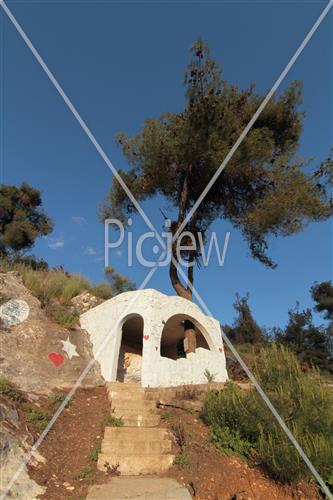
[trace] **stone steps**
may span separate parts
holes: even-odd
[[[147,391],[138,384],[118,383],[107,383],[108,396],[111,402],[111,409],[112,415],[122,419],[124,426],[120,427],[106,427],[97,466],[101,470],[105,471],[105,462],[112,466],[119,465],[118,471],[125,476],[161,474],[168,470],[174,461],[174,456],[171,452],[172,443],[167,430],[159,427],[160,417],[156,407],[156,394],[154,399],[150,393],[147,400]]]
[[[144,477],[114,477],[107,484],[96,485],[91,487],[86,500],[134,500],[191,500],[191,496],[187,489],[178,483],[174,479],[168,478]]]
[[[119,395],[113,398],[111,404],[111,409],[121,409],[143,411],[145,410],[153,412],[156,410],[156,401],[152,400],[147,400],[143,398],[135,399],[136,398],[119,397]]]
[[[115,453],[109,454],[100,453],[97,465],[100,470],[105,470],[104,464],[107,462],[111,465],[119,465],[118,471],[123,475],[128,476],[162,474],[168,470],[171,466],[173,464],[174,456],[170,454],[161,455],[161,454],[142,455],[139,453],[132,455],[121,454],[117,455]]]

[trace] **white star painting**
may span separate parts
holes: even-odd
[[[76,346],[70,342],[69,337],[68,337],[66,341],[61,341],[63,345],[63,346],[62,350],[65,351],[69,359],[70,359],[74,356],[81,356],[77,353],[76,348]]]

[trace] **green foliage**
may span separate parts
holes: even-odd
[[[4,395],[8,397],[12,400],[18,402],[22,402],[26,401],[24,396],[19,389],[17,389],[15,385],[4,377],[0,377],[0,394]]]
[[[211,436],[216,446],[223,454],[227,456],[238,455],[246,458],[250,456],[251,448],[251,443],[244,439],[240,437],[240,434],[238,430],[232,431],[227,427],[221,427],[217,426],[212,429]]]
[[[99,445],[95,445],[90,451],[88,456],[88,460],[92,462],[97,462],[98,460],[98,456],[101,451],[101,447]]]
[[[187,467],[191,464],[191,460],[186,450],[182,450],[175,455],[174,461],[174,465],[176,465],[183,468],[183,467]]]
[[[237,292],[236,296],[236,300],[233,305],[238,314],[238,316],[231,327],[226,327],[225,332],[230,339],[237,344],[258,344],[264,342],[264,332],[258,325],[254,319],[248,302],[249,300],[249,294],[242,298]]]
[[[333,471],[333,395],[331,390],[322,383],[317,373],[307,374],[303,372],[295,355],[284,348],[274,347],[263,349],[257,354],[254,363],[254,373],[259,383],[313,464],[326,481]],[[210,391],[205,398],[202,415],[203,419],[212,429],[215,434],[215,442],[220,443],[223,450],[248,444],[254,448],[262,465],[275,479],[287,482],[291,482],[300,478],[310,478],[311,474],[259,395],[256,390],[244,391],[229,382],[222,391]],[[240,453],[239,447],[234,453]]]
[[[80,469],[80,470],[76,476],[76,479],[81,480],[86,478],[93,472],[92,468],[88,465]]]
[[[279,329],[275,329],[275,335],[276,341],[286,346],[295,352],[302,363],[306,363],[309,366],[314,365],[323,370],[329,371],[333,374],[333,347],[332,340],[327,330],[322,326],[317,326],[312,323],[312,314],[310,309],[299,311],[297,306],[295,309],[288,312],[289,318],[289,322],[284,330]]]
[[[108,415],[104,417],[102,422],[103,426],[120,427],[124,426],[124,423],[122,417],[116,417],[113,415]]]
[[[121,274],[116,272],[113,267],[109,267],[105,269],[105,274],[110,284],[113,295],[116,295],[124,292],[131,291],[135,289],[135,284],[127,278]]]
[[[65,272],[61,269],[57,269],[49,271],[36,271],[24,266],[18,268],[22,275],[24,285],[41,301],[42,305],[45,305],[51,301],[51,299],[56,299],[61,303],[65,305],[69,305],[72,298],[89,289],[90,285],[86,279],[79,275],[72,275]]]
[[[204,375],[208,383],[210,383],[214,381],[215,379],[215,375],[213,374],[206,368],[204,372]]]
[[[113,294],[110,285],[109,285],[105,283],[101,283],[92,287],[89,291],[95,296],[104,300],[108,300],[108,299],[112,298]]]
[[[59,408],[59,407],[65,400],[67,396],[67,394],[66,393],[58,392],[53,392],[55,393],[51,393],[48,395],[48,399],[52,405],[53,405],[55,410]],[[71,400],[67,402],[65,407],[67,408],[71,406],[72,402],[72,400]]]
[[[0,217],[0,255],[6,255],[11,252],[18,252],[32,247],[38,237],[47,235],[53,230],[53,225],[51,221],[43,212],[42,207],[41,192],[33,188],[26,183],[22,183],[20,187],[0,184],[0,204],[1,208]]]
[[[328,320],[333,320],[333,287],[331,281],[326,281],[321,283],[315,283],[311,289],[312,298],[316,303],[315,310],[318,312],[324,312],[324,318]]]
[[[45,309],[49,317],[59,324],[67,328],[74,328],[78,323],[79,319],[79,315],[76,311],[69,309],[69,308],[54,301],[53,301],[46,304]]]
[[[301,135],[303,114],[298,109],[302,99],[300,82],[294,82],[279,95],[271,99],[229,162],[227,167],[214,183],[192,219],[187,224],[185,229],[191,231],[197,243],[199,231],[204,237],[215,218],[227,219],[240,230],[249,246],[252,256],[270,267],[275,265],[267,254],[269,236],[287,236],[303,230],[310,222],[324,220],[332,214],[328,191],[321,187],[331,181],[325,169],[315,171],[303,161],[298,161],[295,156]],[[175,208],[178,213],[171,225],[171,232],[175,233],[209,182],[249,121],[262,102],[263,96],[251,86],[243,90],[223,79],[221,69],[211,57],[209,47],[200,38],[191,46],[191,60],[185,72],[186,99],[185,108],[177,113],[164,113],[158,118],[148,118],[141,129],[130,138],[123,133],[118,134],[117,140],[130,166],[131,170],[118,170],[120,175],[139,202],[162,194],[169,206]],[[124,221],[134,212],[135,208],[118,182],[114,179],[101,215],[102,219],[112,216]],[[186,291],[180,282],[176,267],[171,263],[170,276],[177,293],[186,295]],[[184,249],[181,253],[182,258],[191,262],[200,260],[201,256],[199,249]],[[174,243],[173,256],[177,258]],[[193,269],[189,267],[190,280]]]
[[[37,407],[34,405],[27,402],[24,406],[26,413],[26,417],[29,422],[33,425],[36,431],[40,434],[42,433],[49,423],[50,417],[49,413],[47,411]]]
[[[161,415],[161,417],[160,415],[161,420],[167,420],[173,417],[173,416],[172,412],[168,411],[164,411]]]

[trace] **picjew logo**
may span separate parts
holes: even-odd
[[[110,218],[105,220],[105,267],[109,267],[109,251],[113,249],[123,250],[125,247],[127,256],[127,265],[132,268],[134,260],[143,266],[149,268],[156,266],[162,267],[169,266],[173,254],[172,250],[173,238],[173,234],[171,230],[171,219],[166,219],[165,226],[168,231],[164,231],[159,235],[165,242],[165,250],[161,245],[156,243],[156,233],[152,231],[142,232],[135,242],[133,232],[130,228],[125,231],[123,223],[117,219]],[[174,243],[177,262],[182,266],[186,267],[190,267],[194,266],[195,262],[184,259],[184,254],[192,252],[200,256],[203,266],[207,267],[211,259],[216,252],[217,261],[220,268],[224,265],[230,237],[230,232],[226,232],[223,245],[219,246],[219,241],[216,232],[211,233],[208,240],[204,238],[203,232],[197,232],[195,235],[189,231],[183,231],[179,235]],[[150,250],[157,258],[151,259],[144,255],[144,246],[150,239]],[[118,238],[114,241],[110,241],[110,227],[118,230]],[[133,220],[129,217],[126,227],[131,228],[133,224]]]

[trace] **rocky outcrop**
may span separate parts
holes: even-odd
[[[0,398],[0,466],[1,470],[0,479],[0,493],[5,493],[8,486],[15,473],[20,468],[26,452],[30,447],[26,444],[28,436],[24,427],[20,421],[15,405],[4,398]],[[30,478],[25,465],[19,476],[19,480],[10,488],[10,498],[15,498],[29,500],[35,499],[46,490]],[[34,463],[44,459],[37,453],[34,458]]]
[[[1,299],[0,318],[0,339],[1,345],[0,374],[16,384],[22,391],[41,393],[48,393],[55,387],[72,387],[80,375],[92,358],[92,349],[87,333],[78,327],[69,330],[57,324],[49,319],[38,301],[23,284],[20,276],[17,272],[0,273],[0,295]],[[83,381],[83,385],[97,385],[103,382],[98,367],[95,363]]]
[[[103,302],[103,299],[97,297],[88,292],[84,292],[79,295],[73,298],[71,302],[76,310],[80,315],[95,307]]]

